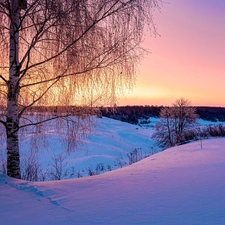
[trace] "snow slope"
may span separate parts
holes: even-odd
[[[139,225],[143,224],[150,225],[225,225],[225,139],[219,139],[203,140],[202,145],[198,142],[188,144],[168,149],[129,166],[96,176],[61,181],[39,182],[26,182],[10,178],[0,174],[0,223],[6,225],[16,224],[19,225],[77,225]]]
[[[35,153],[38,159],[38,163],[43,171],[48,171],[52,170],[53,158],[55,157],[62,156],[63,160],[63,175],[61,176],[65,179],[68,178],[77,178],[79,173],[80,176],[87,176],[90,170],[91,171],[96,174],[105,172],[129,165],[129,160],[128,155],[136,149],[138,150],[141,158],[152,154],[159,151],[155,144],[151,138],[154,128],[155,121],[151,118],[151,128],[142,127],[103,117],[104,118],[96,118],[96,127],[88,138],[83,140],[81,144],[77,150],[66,155],[65,146],[62,145],[62,141],[58,131],[51,128],[45,131],[46,141],[38,141],[39,149],[35,150]],[[21,160],[22,167],[23,169],[24,159],[31,158],[30,150],[34,148],[32,140],[30,136],[27,136],[22,142],[20,147],[22,159]],[[43,133],[35,133],[38,139]],[[46,142],[49,144],[42,144]]]

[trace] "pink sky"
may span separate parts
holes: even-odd
[[[153,37],[146,33],[146,39],[143,45],[151,52],[140,64],[136,85],[133,90],[124,97],[119,100],[119,105],[169,105],[177,99],[182,97],[191,101],[193,105],[216,106],[225,106],[225,30],[224,26],[225,22],[225,0],[170,0],[170,3],[165,3],[161,11],[155,13],[155,21],[160,37]]]

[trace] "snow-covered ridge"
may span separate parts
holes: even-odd
[[[62,140],[59,132],[51,127],[43,133],[32,133],[21,140],[21,144],[20,148],[21,154],[21,159],[22,173],[28,165],[37,166],[39,178],[38,180],[66,179],[82,177],[99,174],[127,166],[134,162],[161,151],[151,137],[158,119],[153,117],[149,119],[150,123],[145,126],[133,125],[104,117],[102,118],[96,118],[96,127],[88,138],[83,140],[82,143],[76,151],[69,154],[66,153],[65,148],[62,144]],[[219,124],[219,122],[212,122],[201,120],[199,120],[199,126],[202,126]],[[41,141],[38,141],[38,149],[34,148],[31,136],[34,135]],[[0,151],[0,173],[2,168],[1,164],[6,156],[2,155],[4,151]],[[60,174],[58,174],[54,168],[56,162],[61,165]],[[42,141],[41,137],[42,135],[46,136],[46,140]],[[48,145],[44,144],[47,140]]]

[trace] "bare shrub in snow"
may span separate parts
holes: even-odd
[[[54,155],[53,155],[52,159],[52,163],[51,165],[52,167],[50,171],[50,175],[53,180],[60,180],[66,177],[67,175],[67,170],[65,170],[65,168],[67,164],[67,162],[65,162],[65,155],[61,153],[62,154]]]
[[[34,181],[38,181],[41,168],[40,170],[40,165],[38,161],[38,155],[36,151],[30,151],[29,153],[22,158],[21,163],[21,177],[23,180]]]
[[[157,143],[160,147],[169,147],[174,146],[178,144],[184,143],[186,141],[188,134],[196,125],[196,120],[198,117],[197,113],[196,115],[196,110],[195,108],[190,106],[190,102],[189,101],[182,98],[181,98],[174,103],[172,107],[165,107],[161,109],[160,114],[160,121],[156,124],[155,131],[152,137]]]
[[[140,148],[134,148],[134,150],[127,154],[129,161],[129,165],[130,165],[141,160],[143,158],[142,155],[142,149]]]

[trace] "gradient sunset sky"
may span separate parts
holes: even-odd
[[[155,37],[146,32],[146,39],[142,46],[148,49],[151,53],[147,55],[140,65],[137,78],[136,84],[132,92],[127,93],[125,97],[119,99],[119,105],[170,105],[177,99],[182,97],[191,101],[191,105],[200,106],[225,106],[225,0],[168,0],[169,3],[165,3],[160,12],[154,12],[156,26],[160,36]]]

